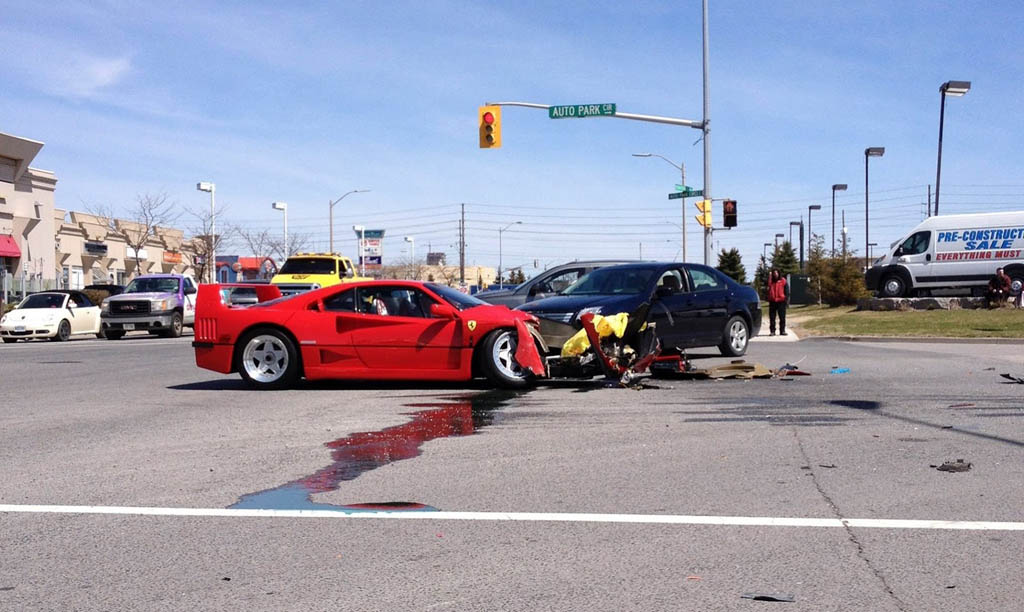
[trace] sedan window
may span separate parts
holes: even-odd
[[[697,292],[714,290],[718,290],[724,288],[724,284],[720,279],[709,272],[694,268],[690,268],[690,273],[693,283],[693,290]]]
[[[18,307],[27,309],[46,308],[62,308],[64,305],[65,294],[35,294],[27,297]]]
[[[656,273],[656,269],[646,268],[638,268],[606,267],[597,269],[582,277],[561,293],[565,295],[598,295],[621,294],[637,294],[648,291],[653,277]]]

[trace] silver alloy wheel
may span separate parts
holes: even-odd
[[[748,340],[748,336],[746,324],[740,319],[736,319],[731,324],[728,331],[729,343],[734,352],[741,353],[747,345]]]
[[[56,341],[66,341],[70,338],[71,334],[71,328],[70,323],[66,320],[62,320],[58,327],[58,330],[55,337]]]
[[[242,356],[242,364],[248,376],[253,380],[260,383],[269,384],[276,382],[285,374],[289,364],[289,356],[287,348],[280,338],[267,334],[260,334],[251,338],[244,348]]]
[[[497,369],[505,376],[514,379],[522,379],[526,377],[526,371],[516,362],[514,357],[517,346],[517,335],[511,331],[501,331],[493,344],[491,359]]]

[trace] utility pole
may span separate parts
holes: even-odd
[[[465,284],[465,206],[464,202],[461,206],[460,229],[459,255],[460,261],[460,286]]]
[[[928,200],[927,198],[928,206],[928,217],[932,216],[931,212],[932,208],[931,204],[932,202],[931,191],[931,187],[929,183],[928,188]]]
[[[712,198],[712,194],[710,150],[710,112],[709,89],[709,55],[708,0],[703,0],[702,4],[703,8],[703,119],[702,123],[703,139],[704,175],[703,199],[710,202]],[[704,230],[704,265],[711,265],[712,226],[708,225]]]

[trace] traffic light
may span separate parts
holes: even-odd
[[[694,203],[701,214],[696,215],[695,217],[700,225],[706,228],[712,228],[712,216],[711,214],[712,204],[710,200],[701,200]]]
[[[733,227],[737,226],[737,204],[735,200],[724,200],[723,205],[723,223],[724,227]]]
[[[483,106],[478,109],[479,123],[479,147],[484,149],[497,148],[501,147],[501,110],[500,106]]]

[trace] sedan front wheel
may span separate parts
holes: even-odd
[[[719,348],[721,353],[725,356],[741,356],[745,354],[749,340],[749,327],[743,317],[737,315],[730,318],[725,327],[723,334],[723,341]]]

